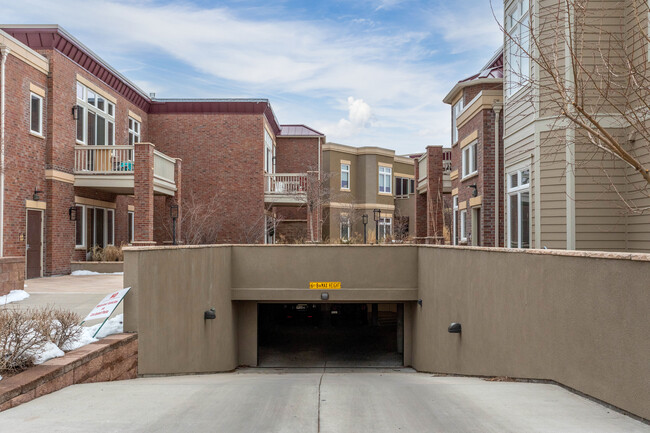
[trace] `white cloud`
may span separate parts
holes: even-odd
[[[356,135],[365,128],[369,127],[371,123],[372,113],[371,107],[361,99],[356,99],[351,96],[347,98],[348,110],[348,118],[343,118],[335,125],[323,127],[323,132],[327,135],[335,137],[346,138]]]
[[[376,8],[376,10],[377,10],[386,9],[384,10],[390,9],[404,2],[406,0],[378,0],[377,2],[378,4]]]

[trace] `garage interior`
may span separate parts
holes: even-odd
[[[258,367],[399,367],[404,366],[404,303],[315,303],[258,303]]]

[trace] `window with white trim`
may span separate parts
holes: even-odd
[[[510,37],[506,39],[507,77],[506,88],[508,96],[512,95],[528,82],[530,77],[530,59],[529,55],[530,49],[530,29],[529,0],[518,0],[510,10],[506,18],[506,29]]]
[[[460,241],[463,242],[467,242],[468,233],[467,232],[467,210],[465,209],[460,211]]]
[[[379,193],[385,193],[390,194],[392,191],[392,168],[384,166],[379,166]]]
[[[344,190],[349,190],[350,188],[350,164],[346,163],[341,163],[341,184],[340,188]]]
[[[349,216],[343,215],[341,215],[340,220],[340,239],[343,241],[349,241],[350,239],[351,224]]]
[[[386,237],[390,236],[392,233],[392,218],[383,217],[379,219],[379,239],[382,240],[386,239]]]
[[[43,136],[43,99],[41,96],[34,93],[30,93],[30,132]]]
[[[457,118],[463,110],[464,104],[462,95],[461,98],[457,103],[453,105],[452,110],[452,145],[454,145],[458,140]]]
[[[508,246],[511,248],[530,248],[530,170],[527,168],[509,172],[507,178],[508,187],[507,198],[507,206]]]
[[[83,217],[85,220],[83,224],[85,228],[84,235],[86,242],[85,246],[89,249],[94,246],[105,247],[108,245],[114,245],[115,238],[114,237],[114,210],[98,207],[85,206],[85,212]],[[76,218],[80,218],[79,213]]]
[[[77,81],[77,135],[76,139],[79,144],[93,145],[114,145],[115,126],[115,108],[114,104],[92,90]]]
[[[265,171],[270,174],[274,173],[274,169],[275,165],[273,159],[275,151],[275,148],[272,137],[266,129],[264,129],[265,137],[264,135],[265,153]]]
[[[133,145],[140,142],[140,134],[141,126],[140,122],[130,117],[128,119],[128,144]]]
[[[127,235],[129,244],[134,242],[134,211],[128,211],[128,226],[127,231],[128,231]]]
[[[456,195],[457,196],[453,196],[453,207],[452,238],[452,244],[454,245],[458,245],[458,233],[457,229],[458,229],[457,225],[458,221],[458,196]]]
[[[461,163],[462,167],[462,176],[463,178],[474,174],[478,172],[477,165],[477,141],[474,142],[466,146],[462,149],[462,159]]]
[[[77,204],[75,207],[76,212],[75,241],[75,248],[86,248],[86,219],[85,206]]]

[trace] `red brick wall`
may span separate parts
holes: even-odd
[[[218,241],[224,243],[263,242],[264,202],[263,158],[264,154],[264,116],[260,114],[153,114],[149,116],[150,133],[149,138],[159,150],[170,156],[183,159],[182,190],[186,199],[192,196],[199,201],[214,203],[220,210],[212,222],[218,226]]]
[[[310,170],[318,170],[318,162],[319,142],[317,137],[301,138],[286,138],[279,136],[276,141],[276,173],[305,173]]]

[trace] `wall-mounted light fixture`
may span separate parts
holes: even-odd
[[[72,221],[77,221],[77,207],[75,206],[71,206],[69,209],[69,220]]]
[[[77,105],[73,105],[72,110],[72,115],[74,120],[78,120],[79,116],[79,106]]]
[[[449,325],[448,330],[449,333],[458,333],[460,334],[462,330],[461,325],[462,324],[454,322]]]
[[[329,299],[329,293],[327,292],[322,292],[321,295],[321,300],[325,301]]]
[[[44,192],[45,191],[37,190],[35,188],[32,199],[35,201],[38,201],[40,198],[39,194],[43,194]]]
[[[477,198],[478,194],[477,184],[472,184],[468,186],[473,189],[472,196]]]
[[[215,308],[210,308],[210,309],[205,311],[204,314],[204,320],[211,320],[216,319],[216,312]]]

